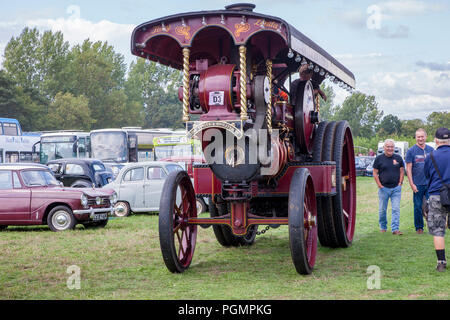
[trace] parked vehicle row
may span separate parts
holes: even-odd
[[[23,225],[46,224],[54,231],[60,231],[72,229],[78,224],[83,224],[86,228],[107,226],[108,216],[124,217],[133,212],[159,212],[159,204],[163,185],[167,177],[171,172],[185,170],[181,165],[173,162],[155,161],[132,163],[124,165],[114,181],[112,174],[101,161],[94,159],[75,159],[50,160],[46,166],[38,164],[10,164],[0,165],[0,203],[9,203],[0,207],[0,230],[4,229],[9,225]],[[197,208],[198,212],[205,212],[207,205],[203,199],[198,199]]]

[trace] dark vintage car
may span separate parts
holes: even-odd
[[[38,225],[47,224],[52,231],[61,231],[72,229],[78,224],[82,224],[86,227],[103,227],[107,224],[108,216],[113,214],[113,207],[118,198],[113,189],[80,189],[63,187],[47,166],[36,164],[15,164],[13,165],[0,165],[0,231],[11,225]]]
[[[113,180],[113,173],[105,167],[102,161],[94,159],[64,158],[63,159],[53,160],[48,162],[47,165],[53,172],[57,180],[61,181],[64,186],[77,188],[98,187],[102,187]]]
[[[356,175],[359,176],[366,176],[367,172],[367,167],[374,161],[375,157],[373,156],[357,156],[359,157],[355,157],[355,163]]]

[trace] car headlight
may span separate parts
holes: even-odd
[[[102,203],[102,199],[100,197],[96,197],[96,204],[99,205]]]
[[[82,194],[81,199],[81,204],[83,207],[87,207],[88,203],[88,199],[86,195],[84,194]]]
[[[117,201],[117,195],[115,192],[110,196],[110,200],[111,204],[115,204]]]

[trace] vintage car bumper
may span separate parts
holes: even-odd
[[[92,219],[93,219],[95,214],[106,213],[110,216],[113,216],[114,214],[114,207],[110,206],[112,207],[96,208],[94,208],[90,207],[89,209],[77,210],[73,210],[73,214],[77,216],[87,216]]]

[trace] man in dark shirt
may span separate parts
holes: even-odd
[[[401,189],[404,177],[404,163],[402,157],[394,153],[395,142],[391,138],[384,141],[384,153],[376,157],[373,166],[373,176],[379,188],[378,192],[379,200],[379,219],[380,231],[384,233],[387,229],[387,221],[386,214],[389,198],[391,199],[392,214],[391,227],[392,233],[395,235],[400,235],[404,234],[399,230]]]
[[[438,261],[436,266],[437,271],[445,271],[447,263],[445,256],[445,238],[446,220],[450,218],[447,210],[441,205],[440,198],[440,190],[443,184],[450,184],[450,130],[446,128],[439,128],[436,132],[435,136],[436,150],[432,152],[434,164],[430,156],[425,159],[424,170],[425,176],[428,180],[429,203],[428,224],[429,233],[434,236],[434,245]],[[439,172],[439,175],[436,170],[435,164]]]
[[[424,129],[420,128],[415,133],[416,144],[407,151],[405,160],[406,164],[407,177],[412,190],[413,190],[414,214],[414,223],[416,232],[419,234],[423,233],[424,226],[422,210],[422,203],[424,197],[428,199],[429,195],[427,185],[427,180],[424,175],[424,166],[425,160],[434,149],[426,144],[427,133]]]

